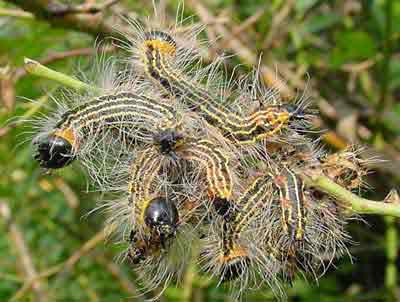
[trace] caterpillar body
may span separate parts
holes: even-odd
[[[213,204],[217,212],[221,215],[226,215],[229,208],[229,204],[233,188],[233,177],[229,158],[222,148],[219,148],[216,144],[209,140],[201,140],[197,142],[187,143],[185,147],[182,151],[182,157],[187,160],[191,160],[200,163],[206,170],[207,181]]]
[[[148,132],[154,131],[155,127],[174,123],[176,116],[176,112],[172,106],[154,101],[142,96],[126,92],[121,93],[101,96],[65,112],[57,122],[52,130],[45,134],[39,135],[34,142],[37,146],[37,153],[35,157],[39,162],[42,167],[55,169],[63,167],[70,164],[85,143],[85,139],[96,140],[95,137],[101,135],[102,130],[109,129],[114,129],[128,133],[133,134],[135,139],[144,140],[149,136]],[[133,132],[127,129],[132,128],[138,128]]]
[[[278,193],[271,204],[270,223],[267,228],[265,240],[267,247],[271,250],[271,254],[282,262],[282,269],[283,275],[286,281],[292,282],[297,271],[303,271],[311,274],[317,279],[319,267],[323,266],[325,271],[328,266],[325,264],[326,256],[330,261],[335,257],[348,252],[345,243],[348,242],[348,236],[343,228],[345,222],[338,219],[334,219],[335,214],[330,211],[338,211],[333,207],[327,207],[327,205],[332,203],[332,200],[316,200],[313,196],[312,189],[306,188],[300,175],[291,166],[284,165],[274,171],[272,185]]]
[[[215,224],[215,230],[204,241],[206,242],[205,247],[201,255],[200,262],[204,270],[209,272],[218,277],[221,283],[229,282],[239,293],[241,289],[253,286],[260,287],[260,281],[270,286],[273,291],[280,292],[280,286],[279,281],[276,277],[281,265],[279,260],[269,256],[269,252],[263,242],[263,225],[266,213],[270,207],[271,199],[271,185],[272,177],[269,175],[264,175],[256,178],[243,192],[235,203],[235,208],[230,220],[217,220]]]
[[[258,141],[265,139],[272,136],[282,130],[289,121],[294,118],[298,119],[303,117],[300,108],[293,105],[289,106],[276,106],[265,108],[247,116],[243,117],[234,113],[217,101],[217,97],[213,96],[205,90],[197,83],[193,83],[186,78],[181,72],[176,70],[171,66],[170,61],[175,58],[176,50],[176,43],[171,36],[166,33],[159,31],[151,31],[144,34],[143,46],[140,50],[145,51],[142,55],[142,63],[144,67],[146,75],[151,79],[155,80],[169,95],[181,98],[192,110],[198,111],[207,121],[223,130],[228,138],[240,144],[253,144]]]
[[[279,189],[282,224],[283,229],[292,240],[300,241],[304,239],[304,228],[306,221],[306,209],[304,205],[304,198],[303,194],[304,188],[301,178],[288,168],[285,166],[275,179],[275,183]]]

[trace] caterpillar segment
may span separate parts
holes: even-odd
[[[297,174],[286,166],[282,166],[279,171],[277,168],[273,182],[279,192],[279,202],[280,222],[282,233],[282,239],[278,239],[277,249],[274,251],[283,263],[285,267],[283,273],[286,280],[291,284],[298,268],[308,270],[308,255],[305,255],[303,251],[305,243],[305,237],[307,217],[307,209],[305,205],[304,189],[304,185],[298,174]]]
[[[128,185],[129,198],[129,202],[135,207],[138,213],[142,213],[143,207],[141,201],[148,199],[150,195],[150,191],[160,170],[161,164],[160,155],[154,150],[155,149],[151,147],[144,150],[133,163],[131,172],[130,181]],[[137,216],[142,218],[142,215]]]
[[[170,95],[180,97],[189,107],[198,112],[210,123],[217,126],[225,132],[225,136],[230,139],[239,144],[253,144],[258,141],[266,139],[276,134],[280,131],[288,124],[291,119],[301,119],[303,114],[295,105],[270,106],[247,116],[243,117],[234,113],[217,101],[217,98],[200,87],[198,83],[193,83],[187,79],[184,75],[173,68],[170,62],[173,60],[175,52],[170,49],[176,49],[176,44],[171,36],[165,33],[155,32],[150,32],[145,34],[148,40],[143,40],[144,48],[143,63],[148,77],[154,80]]]
[[[135,129],[135,139],[144,139],[148,136],[147,132],[152,131],[152,125],[164,124],[173,124],[177,115],[174,109],[171,105],[156,102],[148,98],[127,92],[117,94],[101,96],[65,112],[55,125],[53,130],[49,133],[45,135],[40,135],[34,142],[37,147],[37,152],[34,157],[39,161],[41,167],[55,169],[64,167],[71,163],[87,141],[96,141],[96,138],[102,130],[109,129],[115,129],[120,131],[124,129],[126,133],[130,133],[132,128]]]
[[[270,184],[272,179],[269,175],[256,178],[240,197],[235,204],[235,213],[230,222],[224,222],[223,227],[224,229],[222,241],[222,253],[220,259],[221,263],[224,268],[221,278],[224,281],[232,280],[239,277],[243,272],[245,267],[250,264],[249,254],[248,253],[247,248],[239,244],[242,233],[245,228],[248,227],[252,219],[258,215],[260,211],[262,211],[268,201],[268,196],[271,188]]]
[[[217,213],[221,215],[227,215],[230,207],[229,204],[232,194],[233,180],[229,157],[223,149],[215,145],[215,143],[209,140],[200,140],[198,141],[185,144],[185,146],[181,151],[182,158],[187,160],[196,162],[203,166],[206,171],[206,175],[210,197],[213,202],[214,207]]]
[[[219,284],[223,284],[229,287],[231,294],[236,298],[240,297],[242,290],[251,288],[254,289],[267,285],[278,295],[282,295],[278,274],[281,267],[280,261],[271,254],[264,244],[263,238],[265,237],[264,223],[267,218],[271,200],[271,187],[272,176],[268,175],[263,175],[254,179],[247,188],[243,191],[235,202],[235,210],[229,221],[220,218],[215,220],[208,236],[203,239],[204,247],[199,259],[203,269],[219,279]]]
[[[275,183],[279,190],[279,198],[281,213],[281,218],[282,228],[292,241],[300,241],[304,239],[305,226],[306,222],[306,209],[304,205],[304,185],[300,177],[288,168],[285,166],[279,174],[275,178]]]
[[[171,126],[160,129],[154,134],[153,138],[153,142],[155,146],[157,146],[159,152],[164,155],[170,155],[176,152],[176,150],[184,144],[184,137],[182,133],[176,130],[177,127]]]

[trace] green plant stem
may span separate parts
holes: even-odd
[[[380,75],[381,80],[380,83],[380,101],[378,105],[378,112],[382,112],[390,110],[392,105],[390,95],[389,97],[388,92],[390,77],[390,63],[392,52],[392,22],[393,18],[392,14],[393,10],[393,0],[385,0],[385,26],[383,55],[382,69]]]
[[[24,58],[24,63],[25,63],[24,67],[27,72],[34,75],[52,80],[53,80],[70,88],[77,90],[99,90],[95,87],[78,80],[67,75],[53,70],[43,65],[38,62],[28,58]]]
[[[394,217],[385,217],[386,231],[385,237],[386,249],[386,253],[387,263],[385,273],[385,286],[387,290],[388,294],[388,301],[395,301],[396,294],[397,280],[397,272],[396,261],[398,249],[398,234],[396,226],[396,222]]]
[[[318,175],[306,176],[306,181],[309,186],[315,187],[327,193],[335,198],[340,202],[346,207],[357,213],[362,214],[372,214],[385,215],[397,217],[400,217],[400,205],[395,201],[392,202],[374,201],[363,198],[356,195],[337,184],[328,178],[324,176]]]
[[[6,9],[0,8],[0,16],[5,17],[13,17],[27,19],[34,19],[34,15],[28,12],[26,12],[22,10],[10,9]]]

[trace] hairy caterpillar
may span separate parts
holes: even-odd
[[[206,171],[207,180],[213,204],[217,212],[221,215],[226,215],[229,208],[229,201],[232,194],[233,178],[229,158],[222,148],[218,147],[216,144],[209,140],[200,140],[196,142],[187,143],[181,152],[184,159],[198,162],[205,167]]]
[[[235,207],[229,221],[224,219],[216,221],[213,225],[210,232],[204,240],[204,248],[200,258],[200,263],[204,270],[217,277],[221,283],[229,282],[232,289],[232,293],[240,297],[242,289],[254,287],[258,288],[264,283],[268,285],[275,291],[279,291],[281,287],[277,278],[277,272],[282,268],[279,260],[270,256],[269,251],[263,243],[263,225],[267,216],[265,214],[269,209],[271,201],[271,185],[272,177],[268,175],[264,175],[256,178],[250,184],[241,194],[235,203]]]
[[[282,273],[287,281],[292,282],[295,274],[298,270],[312,273],[317,279],[317,271],[322,265],[325,271],[327,267],[325,262],[330,262],[336,257],[348,252],[345,243],[350,240],[344,229],[345,222],[331,199],[321,199],[317,200],[313,193],[313,190],[305,187],[299,174],[289,166],[285,165],[275,170],[272,176],[273,180],[272,185],[278,193],[271,204],[269,225],[266,229],[265,243],[273,256],[282,262]]]
[[[272,106],[259,110],[255,113],[244,116],[239,115],[231,111],[207,91],[202,88],[200,84],[189,80],[179,69],[174,68],[171,64],[176,55],[177,45],[175,41],[168,33],[160,31],[150,31],[143,33],[142,41],[137,50],[140,54],[141,63],[148,78],[154,80],[164,89],[166,93],[172,96],[178,97],[191,109],[197,111],[209,122],[224,131],[226,137],[240,144],[253,144],[258,141],[268,138],[279,132],[291,119],[303,119],[303,113],[301,107],[293,105],[288,105]]]
[[[130,135],[134,134],[134,139],[145,140],[149,132],[154,131],[154,127],[162,123],[173,123],[176,117],[176,112],[172,106],[154,101],[146,97],[127,92],[120,92],[122,93],[101,96],[65,112],[49,132],[38,136],[34,142],[38,147],[35,157],[43,168],[62,168],[70,163],[85,143],[88,138],[92,140],[97,136],[105,129],[115,129],[119,131],[130,128],[136,128],[136,133],[126,130]]]
[[[282,222],[282,226],[284,230],[292,240],[297,240],[295,241],[303,240],[304,236],[304,228],[306,221],[306,209],[304,205],[304,198],[303,194],[304,190],[304,186],[300,177],[299,177],[292,171],[285,166],[280,170],[284,170],[281,172],[277,172],[280,174],[275,179],[275,183],[279,189]]]

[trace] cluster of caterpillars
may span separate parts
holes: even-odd
[[[35,157],[43,168],[58,169],[66,166],[76,159],[83,162],[101,189],[119,193],[118,199],[108,203],[110,222],[116,225],[127,245],[126,257],[143,277],[145,287],[151,288],[179,277],[192,259],[197,259],[201,270],[222,284],[229,284],[234,292],[240,294],[245,290],[266,284],[279,293],[281,284],[290,283],[297,273],[318,277],[334,258],[347,253],[346,243],[350,240],[344,228],[346,223],[340,207],[328,196],[305,184],[304,175],[310,171],[327,176],[350,189],[358,189],[365,174],[364,163],[353,150],[327,156],[308,134],[313,114],[304,98],[299,101],[284,101],[270,89],[263,87],[254,75],[224,87],[210,83],[218,78],[210,78],[215,71],[193,67],[199,58],[186,48],[185,37],[170,29],[147,29],[136,24],[129,34],[129,59],[124,61],[123,72],[106,71],[112,79],[112,87],[100,87],[100,95],[80,95],[78,104],[70,105],[34,140],[37,150]]]

